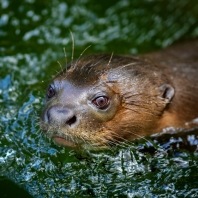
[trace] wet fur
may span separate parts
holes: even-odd
[[[119,96],[120,100],[120,104],[115,115],[112,119],[105,122],[98,121],[90,118],[87,112],[82,113],[83,119],[79,128],[75,130],[70,129],[65,131],[60,125],[53,124],[50,126],[41,120],[41,124],[44,131],[47,131],[48,135],[55,133],[60,133],[63,137],[71,139],[78,144],[79,139],[89,145],[102,146],[125,140],[130,140],[162,131],[163,128],[171,126],[187,128],[192,126],[185,124],[198,117],[198,51],[198,40],[177,45],[158,52],[139,56],[131,56],[127,55],[121,56],[117,55],[99,54],[86,56],[74,61],[69,65],[70,69],[66,72],[64,69],[55,79],[60,79],[60,90],[62,87],[61,83],[65,80],[70,82],[77,87],[93,87],[93,88],[106,86],[110,90]],[[164,84],[172,86],[175,90],[174,97],[169,100],[164,97],[164,91],[159,88]],[[59,127],[59,132],[56,132]]]

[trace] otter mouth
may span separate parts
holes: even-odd
[[[75,142],[74,144],[74,141],[70,140],[71,139],[66,138],[56,135],[52,137],[52,140],[59,145],[71,148],[73,148],[77,146]]]
[[[63,146],[71,149],[78,150],[80,148],[88,149],[93,150],[103,149],[107,148],[107,145],[100,145],[96,143],[94,144],[87,144],[82,142],[78,139],[72,140],[71,139],[67,137],[63,137],[58,135],[55,135],[50,138],[57,144],[61,146]]]

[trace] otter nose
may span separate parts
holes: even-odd
[[[65,107],[57,106],[53,106],[49,108],[46,114],[46,116],[47,122],[51,123],[55,123],[63,125],[69,125],[69,126],[73,125],[76,121],[77,119],[72,110]]]

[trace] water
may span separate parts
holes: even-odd
[[[183,133],[171,138],[170,136],[155,140],[148,138],[150,142],[141,140],[133,142],[129,145],[104,151],[93,152],[76,152],[55,145],[43,136],[39,127],[39,115],[42,109],[46,86],[49,81],[60,69],[58,61],[64,66],[65,62],[63,47],[65,49],[68,60],[71,60],[72,48],[71,30],[74,36],[75,43],[74,58],[78,57],[87,46],[92,45],[84,54],[100,52],[118,53],[123,54],[149,52],[156,49],[164,47],[181,38],[191,38],[198,35],[198,4],[196,0],[189,1],[185,0],[177,1],[172,0],[160,1],[131,1],[127,0],[119,1],[102,1],[98,2],[91,0],[72,1],[54,0],[50,1],[24,0],[1,0],[0,21],[0,135],[0,174],[2,187],[14,192],[15,186],[6,179],[8,179],[22,188],[34,197],[198,197],[198,176],[197,171],[198,155],[196,151],[197,147],[197,131],[192,131],[187,139]],[[21,189],[18,189],[12,197],[21,194]],[[190,144],[182,144],[186,138]]]

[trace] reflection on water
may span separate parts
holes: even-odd
[[[73,32],[75,39],[75,57],[79,56],[86,47],[91,44],[90,48],[85,53],[107,52],[122,53],[136,53],[148,51],[167,46],[177,39],[198,36],[198,4],[196,0],[189,1],[185,0],[176,1],[172,0],[156,1],[132,1],[128,0],[118,1],[103,1],[97,2],[92,0],[74,1],[54,0],[50,1],[26,0],[2,0],[0,4],[2,8],[0,14],[0,75],[0,151],[0,169],[1,179],[8,178],[25,189],[32,195],[36,197],[122,197],[165,197],[171,195],[177,197],[198,197],[197,180],[198,180],[197,169],[198,156],[197,151],[197,131],[191,131],[185,136],[186,132],[173,135],[166,135],[154,139],[140,140],[105,151],[77,153],[55,145],[44,137],[39,128],[39,114],[41,110],[45,87],[49,80],[60,68],[56,61],[63,59],[60,63],[64,64],[64,60],[63,46],[66,50],[68,62],[71,58],[72,43],[69,30]]]

